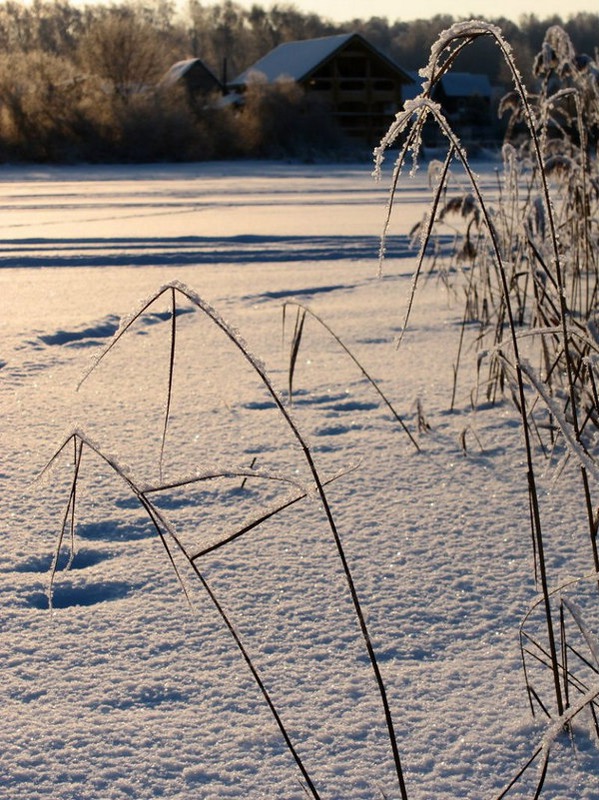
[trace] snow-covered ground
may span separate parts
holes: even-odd
[[[383,278],[377,276],[378,239],[385,213],[386,186],[373,182],[370,165],[303,166],[254,163],[124,168],[4,168],[0,173],[0,474],[1,698],[0,799],[107,800],[258,798],[300,800],[306,797],[299,774],[232,638],[195,576],[181,564],[191,609],[157,534],[126,483],[89,451],[84,452],[77,501],[77,549],[70,571],[58,571],[52,613],[46,608],[49,571],[70,487],[72,447],[40,482],[33,480],[76,425],[140,485],[162,484],[209,469],[274,473],[285,481],[235,478],[168,489],[154,498],[191,552],[222,539],[244,522],[311,484],[307,463],[284,420],[247,362],[199,312],[178,315],[171,418],[161,474],[160,445],[169,376],[170,327],[167,297],[150,308],[76,392],[79,381],[127,313],[161,286],[176,279],[200,293],[242,336],[285,396],[290,337],[282,341],[282,304],[295,299],[309,306],[329,324],[377,380],[421,445],[417,451],[353,363],[313,319],[308,318],[298,362],[292,411],[324,479],[343,473],[326,487],[389,693],[410,800],[494,798],[532,754],[546,730],[546,720],[531,717],[520,664],[518,625],[535,597],[525,473],[517,418],[509,403],[472,413],[467,363],[455,413],[447,413],[461,310],[434,279],[419,292],[410,330],[398,351],[395,347],[415,263],[408,233],[424,212],[428,196],[426,173],[402,182]],[[330,530],[312,491],[307,498],[199,561],[199,568],[235,625],[275,702],[322,800],[400,798],[381,707]],[[573,470],[554,485],[548,468],[543,495],[551,585],[585,572],[591,560]],[[590,719],[580,714],[572,741],[564,735],[552,746],[544,796],[559,800],[599,798],[599,762]],[[539,773],[535,767],[510,797],[532,797]],[[534,685],[551,706],[550,681],[540,667]],[[491,166],[477,164],[488,187],[495,185]],[[542,618],[533,616],[529,629],[542,639]],[[418,433],[418,406],[431,428]],[[287,310],[287,335],[295,312]]]

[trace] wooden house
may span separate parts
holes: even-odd
[[[407,72],[358,34],[344,34],[308,40],[291,42],[280,45],[247,69],[227,85],[230,91],[242,93],[253,75],[261,75],[269,84],[284,79],[290,79],[301,85],[306,92],[313,93],[328,109],[341,130],[353,138],[364,141],[370,145],[376,144],[386,131],[394,116],[403,104],[403,89],[413,81]]]

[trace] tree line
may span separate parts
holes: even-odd
[[[408,22],[376,17],[335,23],[314,13],[303,13],[291,5],[242,7],[231,0],[209,5],[191,0],[182,9],[169,0],[154,0],[79,7],[65,0],[35,0],[29,5],[9,0],[0,4],[0,160],[75,161],[194,159],[263,155],[296,155],[339,150],[340,137],[318,108],[294,86],[253,86],[247,98],[241,126],[238,112],[231,107],[204,109],[190,105],[185,92],[160,83],[171,64],[184,58],[199,57],[220,78],[233,77],[282,42],[357,31],[408,71],[422,67],[438,34],[458,20],[449,14]],[[577,51],[594,55],[599,41],[599,14],[584,13],[564,20],[556,16],[542,19],[525,14],[518,24],[502,18],[490,20],[500,27],[513,48],[522,73],[527,76],[549,25],[560,24],[568,33]],[[487,73],[494,84],[507,79],[498,49],[484,39],[460,58],[458,70]]]

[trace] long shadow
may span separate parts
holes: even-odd
[[[227,263],[257,263],[378,259],[379,241],[378,236],[271,236],[240,235],[231,237],[183,237],[115,238],[39,239],[7,240],[0,242],[0,268],[83,267],[122,266],[155,266]],[[408,235],[399,235],[389,239],[387,246],[387,259],[413,257],[416,252]],[[441,237],[430,247],[449,245],[452,237]]]

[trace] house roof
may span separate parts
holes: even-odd
[[[492,93],[492,88],[490,80],[488,76],[484,74],[478,74],[450,71],[442,76],[441,81],[445,94],[449,97],[471,97],[475,96],[486,97],[490,97]]]
[[[185,78],[192,70],[199,71],[209,82],[213,82],[215,85],[220,86],[220,82],[214,74],[205,64],[200,58],[192,58],[177,62],[171,66],[160,82],[166,85],[170,86]]]
[[[493,91],[491,82],[487,75],[461,72],[450,72],[444,74],[440,80],[443,91],[446,97],[474,97],[478,96],[487,98],[491,97]],[[413,99],[422,92],[424,79],[416,72],[410,72],[415,84],[404,90],[404,98]]]
[[[404,100],[417,98],[416,97],[422,93],[424,79],[419,75],[418,71],[407,71],[412,80],[411,84],[404,88],[403,93]]]
[[[373,53],[383,60],[395,71],[401,74],[407,82],[411,82],[409,75],[398,65],[369,43],[359,34],[351,33],[285,43],[278,46],[239,75],[229,84],[233,86],[242,86],[246,84],[250,75],[254,73],[262,73],[270,84],[279,78],[287,77],[297,82],[304,80],[320,66],[348,44],[353,39],[357,39]]]

